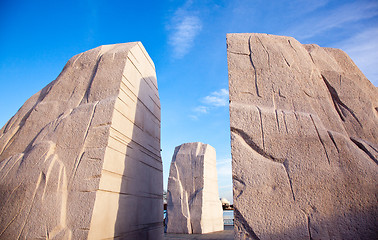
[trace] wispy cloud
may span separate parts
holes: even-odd
[[[198,118],[200,115],[209,113],[211,110],[219,107],[223,107],[228,106],[228,104],[229,94],[227,89],[220,89],[220,90],[210,93],[209,95],[204,97],[200,100],[203,104],[196,107],[192,109],[193,114],[189,116],[190,118],[194,120],[198,120]]]
[[[331,10],[322,12],[323,13],[314,17],[310,18],[289,31],[290,35],[297,37],[301,40],[308,39],[317,35],[325,32],[329,30],[344,26],[348,24],[356,22],[374,17],[378,15],[378,2],[362,2],[358,1],[353,3],[347,4]]]
[[[192,109],[193,114],[189,115],[189,116],[192,120],[196,120],[196,121],[198,120],[200,115],[205,114],[207,114],[209,109],[209,107],[205,106],[201,106],[203,105],[199,106],[198,106]]]
[[[335,45],[336,48],[340,48],[346,52],[353,60],[356,64],[370,81],[376,86],[378,86],[378,60],[377,56],[378,50],[378,27],[370,28],[358,33],[350,38],[336,44]]]
[[[175,13],[171,20],[170,25],[166,26],[170,33],[169,38],[169,43],[173,49],[174,57],[179,59],[185,56],[189,52],[192,47],[194,43],[195,38],[202,29],[202,24],[201,20],[196,12],[190,11],[186,9],[191,3],[187,2],[184,7],[178,9]]]
[[[218,91],[212,92],[210,95],[206,96],[203,100],[204,103],[208,105],[217,107],[226,106],[228,105],[228,101],[229,95],[228,91],[225,89],[221,89]]]
[[[285,4],[288,4],[290,10],[300,14],[301,15],[310,13],[328,4],[330,0],[290,0]]]
[[[207,113],[208,111],[208,107],[204,106],[198,106],[192,110],[195,112],[200,113]]]

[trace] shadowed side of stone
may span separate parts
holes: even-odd
[[[223,230],[223,213],[221,203],[219,199],[216,166],[216,156],[215,149],[209,145],[197,142],[195,143],[186,143],[176,147],[171,163],[170,172],[168,183],[167,210],[167,233],[177,233],[198,234],[214,232]]]
[[[151,60],[140,42],[102,46],[77,55],[70,59],[57,79],[29,99],[0,131],[0,239],[13,239],[17,238],[32,239],[42,238],[49,239],[90,239],[111,238],[128,231],[138,232],[154,232],[157,240],[162,238],[162,226],[156,227],[154,223],[162,218],[162,213],[152,212],[149,218],[141,217],[139,222],[124,226],[122,231],[115,227],[117,221],[120,221],[120,199],[123,194],[121,187],[126,181],[135,182],[135,176],[128,175],[124,170],[129,161],[150,161],[143,157],[132,160],[125,157],[126,149],[137,142],[156,159],[154,169],[139,167],[136,171],[148,170],[154,181],[140,183],[139,188],[153,189],[147,193],[156,196],[155,200],[147,203],[157,208],[161,208],[162,177],[160,153],[160,105],[157,90],[155,71]],[[139,96],[140,89],[147,84],[152,90],[142,97]],[[145,124],[139,127],[143,133],[136,137],[134,122]],[[122,158],[114,158],[112,150],[124,154]],[[104,191],[112,195],[112,200],[106,199]],[[130,218],[137,219],[137,212],[131,212]],[[131,199],[139,194],[135,191],[129,193]],[[119,116],[119,112],[123,113],[128,122]],[[149,117],[149,111],[153,112],[156,118]],[[120,145],[112,144],[115,138]]]
[[[365,77],[346,54],[338,49],[322,48],[316,45],[302,45],[293,38],[263,34],[227,34],[227,45],[230,100],[230,114],[235,216],[235,235],[237,239],[374,239],[378,232],[376,217],[378,212],[377,203],[377,161],[378,117],[377,113],[378,99],[378,91]]]

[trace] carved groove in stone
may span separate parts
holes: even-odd
[[[342,110],[343,109],[347,110],[359,124],[362,128],[362,125],[360,121],[352,110],[346,105],[341,101],[338,95],[336,90],[332,87],[325,77],[322,75],[323,80],[325,83],[329,91],[331,96],[336,110],[343,122],[344,121],[345,123],[345,115]],[[341,75],[340,78],[341,80]]]
[[[236,134],[241,137],[244,141],[251,149],[259,154],[263,157],[265,158],[281,164],[284,163],[285,159],[282,159],[276,158],[266,152],[256,144],[250,136],[241,129],[231,127],[231,132]]]
[[[315,123],[312,115],[310,113],[310,117],[312,122],[317,134],[319,140],[322,146],[323,146],[324,152],[326,156],[328,162],[330,165],[330,160],[328,156],[328,153],[323,140],[322,139],[319,132],[318,128]]]
[[[356,139],[352,137],[349,139],[359,148],[364,152],[377,164],[378,164],[378,161],[373,155],[361,142]]]

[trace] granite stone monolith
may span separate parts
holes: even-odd
[[[31,97],[8,122],[0,131],[0,239],[163,239],[162,165],[160,154],[160,103],[154,64],[140,42],[129,43],[101,46],[77,55],[70,59],[56,80]]]
[[[216,154],[215,150],[212,146],[198,142],[186,143],[176,147],[174,153],[171,164],[168,183],[167,208],[167,217],[166,221],[167,227],[167,233],[175,233],[200,234],[223,230],[223,214],[221,202],[219,198],[217,179],[216,160]]]
[[[230,102],[230,113],[235,223],[235,239],[375,239],[378,235],[378,181],[378,126],[378,90],[362,73],[345,52],[338,49],[324,48],[314,45],[303,45],[293,38],[263,34],[227,34],[227,44]]]

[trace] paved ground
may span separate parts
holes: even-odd
[[[176,240],[180,239],[184,239],[203,240],[201,239],[208,240],[232,240],[234,239],[233,230],[233,226],[224,226],[225,231],[213,232],[215,233],[201,234],[169,234],[165,233],[164,235],[164,239],[167,240],[173,239]]]

